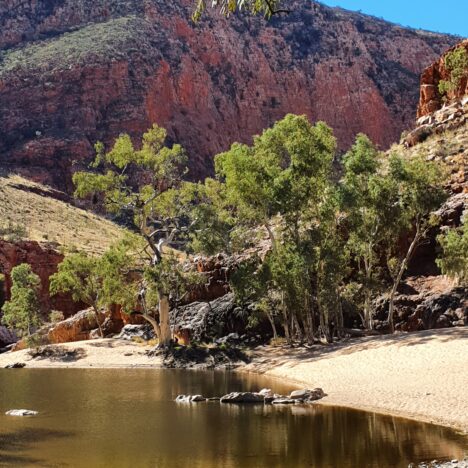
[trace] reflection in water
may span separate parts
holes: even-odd
[[[237,390],[257,390],[267,386],[279,393],[287,393],[292,389],[278,381],[252,375],[244,376],[223,372],[205,372],[166,370],[42,370],[26,369],[15,371],[0,370],[0,466],[145,467],[302,467],[378,467],[407,466],[409,462],[446,457],[461,458],[467,448],[467,440],[444,428],[370,413],[319,406],[307,407],[299,406],[225,405],[215,402],[192,404],[176,404],[173,399],[180,393],[214,396]],[[32,418],[13,418],[2,415],[7,409],[23,407],[40,411],[40,416]]]

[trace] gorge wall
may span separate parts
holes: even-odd
[[[188,0],[169,2],[158,0],[38,0],[34,2],[3,0],[0,8],[0,165],[39,181],[70,191],[70,174],[90,160],[96,139],[108,143],[122,131],[137,136],[154,122],[168,129],[170,140],[182,143],[188,149],[192,178],[201,178],[212,170],[212,155],[228,148],[233,141],[249,141],[251,137],[289,112],[307,114],[311,120],[324,119],[334,128],[342,149],[349,145],[357,132],[365,132],[385,149],[414,121],[420,71],[459,39],[451,36],[406,29],[372,17],[327,7],[316,2],[290,1],[291,14],[266,21],[262,18],[234,17],[227,20],[209,11],[196,26],[189,20],[194,4]]]

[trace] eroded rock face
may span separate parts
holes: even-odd
[[[50,344],[54,344],[86,340],[90,338],[91,332],[99,327],[94,312],[90,309],[86,309],[63,321],[57,323],[48,331],[47,336],[48,341]],[[98,316],[101,324],[103,323],[106,318],[105,312],[100,312]]]
[[[443,104],[443,96],[439,93],[438,86],[441,79],[446,81],[450,79],[450,74],[445,65],[445,59],[446,53],[424,70],[421,77],[420,98],[418,109],[418,117],[429,115],[441,108]],[[468,75],[461,79],[459,86],[455,89],[449,91],[446,96],[448,100],[459,99],[468,94]],[[448,52],[452,51],[457,47],[464,47],[468,52],[468,39],[447,51]]]
[[[76,303],[72,300],[71,296],[67,294],[61,294],[51,297],[49,293],[49,276],[57,272],[57,266],[63,259],[63,255],[53,249],[49,249],[33,241],[23,241],[15,243],[6,242],[0,239],[0,271],[4,276],[3,285],[0,281],[0,288],[3,293],[2,295],[4,300],[8,300],[10,296],[11,282],[11,270],[16,266],[22,263],[27,263],[31,265],[33,271],[39,276],[41,281],[40,294],[40,302],[45,313],[51,310],[58,310],[63,312],[68,317],[83,308],[82,304]]]
[[[422,291],[414,291],[416,294],[399,294],[395,300],[395,329],[408,332],[419,331],[431,329],[455,327],[468,325],[468,288],[458,287],[454,287],[441,292],[433,289]],[[385,297],[376,303],[376,319],[375,323],[376,329],[385,329],[388,312],[388,301]]]
[[[3,53],[0,69],[0,164],[34,179],[71,191],[70,175],[89,161],[96,139],[109,143],[123,130],[137,137],[154,122],[168,129],[170,140],[182,143],[188,149],[192,178],[203,177],[212,170],[212,155],[228,148],[233,141],[249,142],[252,136],[290,112],[308,115],[311,120],[325,120],[334,128],[342,149],[349,145],[357,132],[365,132],[383,147],[389,146],[412,121],[417,101],[417,84],[421,70],[458,40],[454,37],[405,29],[365,15],[327,7],[315,2],[291,1],[288,6],[294,12],[267,22],[262,18],[234,17],[227,20],[209,11],[198,25],[190,21],[194,1],[161,2],[156,0],[40,0],[33,2],[4,0],[0,6],[0,49]]]

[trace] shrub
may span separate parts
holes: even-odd
[[[444,60],[446,69],[450,72],[450,80],[440,80],[438,87],[439,92],[442,96],[457,89],[460,85],[462,78],[468,74],[468,51],[463,47],[458,47],[446,55]]]

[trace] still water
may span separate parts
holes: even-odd
[[[0,466],[41,467],[188,467],[192,468],[245,467],[315,467],[323,468],[407,467],[409,462],[445,457],[461,458],[468,447],[466,438],[440,427],[365,412],[317,406],[276,407],[259,405],[222,405],[218,403],[176,404],[173,400],[178,394],[185,393],[219,396],[230,391],[250,391],[268,387],[279,393],[288,393],[292,388],[280,381],[256,376],[242,376],[226,372],[138,369],[131,370],[23,369],[19,370],[0,370]],[[4,412],[14,408],[25,408],[39,411],[40,415],[30,418],[5,417]]]

